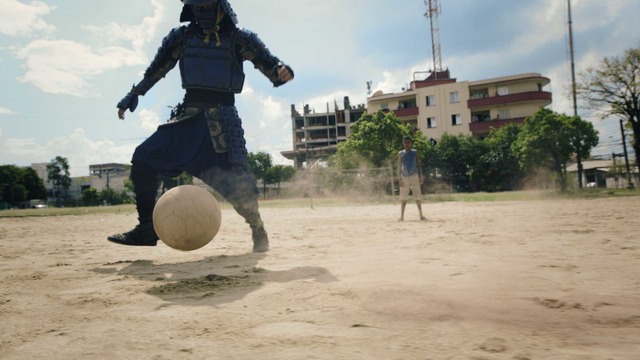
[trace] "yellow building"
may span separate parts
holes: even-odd
[[[411,82],[410,88],[403,92],[385,94],[380,91],[375,92],[368,100],[367,108],[369,113],[374,113],[380,110],[391,111],[404,122],[409,123],[424,133],[427,138],[439,139],[445,133],[453,135],[463,134],[481,138],[485,137],[491,128],[498,128],[507,123],[520,122],[540,109],[551,104],[552,94],[544,89],[550,83],[549,79],[537,73],[529,73],[476,81],[459,82],[449,76],[449,70],[433,73],[426,79]]]

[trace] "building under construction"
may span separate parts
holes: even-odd
[[[296,110],[295,105],[291,105],[292,139],[293,150],[280,152],[283,156],[294,161],[294,167],[298,169],[303,168],[310,160],[325,159],[330,155],[336,152],[338,143],[347,140],[350,134],[351,125],[361,117],[366,110],[364,103],[357,106],[351,106],[348,97],[344,97],[343,109],[339,108],[338,104],[334,101],[334,110],[330,112],[328,104],[326,112],[318,113],[305,104],[302,115]]]

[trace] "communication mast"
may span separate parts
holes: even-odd
[[[441,13],[440,0],[424,0],[424,2],[427,7],[427,9],[424,15],[426,17],[430,20],[431,34],[432,49],[434,68],[434,72],[437,77],[437,73],[443,71],[442,67],[441,54],[441,48],[439,30],[439,14]]]

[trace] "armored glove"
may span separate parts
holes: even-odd
[[[287,65],[282,62],[278,62],[278,63],[272,70],[272,76],[275,80],[274,85],[279,86],[293,79],[295,75],[293,69]]]
[[[123,109],[129,109],[132,113],[137,108],[138,104],[138,94],[134,93],[135,85],[133,89],[132,87],[132,91],[127,94],[117,105],[118,108]]]

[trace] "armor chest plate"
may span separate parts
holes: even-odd
[[[242,90],[245,77],[242,67],[242,63],[237,62],[233,53],[231,38],[227,35],[221,37],[221,42],[220,46],[216,46],[216,39],[214,35],[211,35],[209,44],[205,42],[203,36],[192,34],[187,37],[186,44],[182,58],[180,60],[180,69],[183,89],[200,89],[225,92],[240,93]]]

